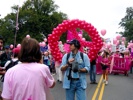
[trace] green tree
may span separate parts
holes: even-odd
[[[126,37],[127,41],[133,40],[133,8],[132,7],[128,7],[126,10],[126,14],[124,18],[122,18],[120,23],[119,24],[124,30],[124,32],[120,32],[121,35],[122,33],[122,36]]]
[[[19,29],[17,35],[17,43],[20,43],[24,37],[28,34],[32,37],[37,39],[38,41],[42,41],[43,39],[42,37],[46,36],[46,37],[51,33],[53,28],[54,28],[60,23],[64,20],[67,19],[67,15],[61,12],[58,12],[58,6],[54,4],[54,1],[52,0],[27,0],[19,9],[19,17],[18,21],[19,25],[18,24]],[[0,33],[5,39],[6,43],[13,43],[14,41],[14,35],[16,28],[16,21],[17,5],[14,5],[12,8],[12,13],[8,14],[5,18],[1,19],[0,20]]]

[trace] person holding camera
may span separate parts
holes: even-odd
[[[87,84],[86,75],[89,71],[90,67],[90,61],[88,57],[85,53],[80,52],[79,50],[81,46],[79,41],[75,39],[71,41],[67,44],[70,44],[70,48],[71,52],[69,53],[64,55],[62,59],[61,70],[65,72],[64,75],[63,87],[66,91],[66,100],[75,100],[75,93],[76,95],[76,99],[79,100],[84,100],[88,99],[86,97],[86,92]]]

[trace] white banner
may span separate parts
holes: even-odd
[[[119,51],[121,52],[125,51],[126,47],[125,49],[125,45],[119,45]]]

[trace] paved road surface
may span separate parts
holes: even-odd
[[[102,82],[103,81],[99,82],[101,78],[102,81],[102,79],[101,75],[97,75],[97,81],[100,83],[96,85],[92,85],[88,83],[90,83],[89,79],[89,75],[87,75],[87,81],[88,85],[87,92],[87,100],[133,100],[133,74],[130,74],[128,77],[123,75],[109,75],[109,84],[107,86],[102,83]],[[62,87],[62,84],[58,83],[57,82],[55,88],[51,89],[51,91],[54,97],[54,100],[65,100],[65,91]],[[56,77],[56,76],[57,75],[53,76]]]

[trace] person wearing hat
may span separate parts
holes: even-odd
[[[83,53],[82,54],[79,50],[81,46],[79,41],[75,39],[67,43],[70,44],[70,50],[71,52],[67,54],[64,55],[62,59],[61,67],[61,71],[64,71],[64,76],[63,87],[66,91],[66,100],[76,100],[74,99],[75,97],[75,93],[76,95],[76,99],[79,100],[84,100],[88,99],[86,97],[86,91],[87,85],[86,74],[89,72],[90,68],[90,61],[87,55],[88,54]]]
[[[7,45],[3,48],[5,48],[5,52],[0,55],[0,62],[1,60],[0,66],[3,67],[4,67],[5,63],[9,60],[11,60],[11,58],[10,47],[11,46]]]

